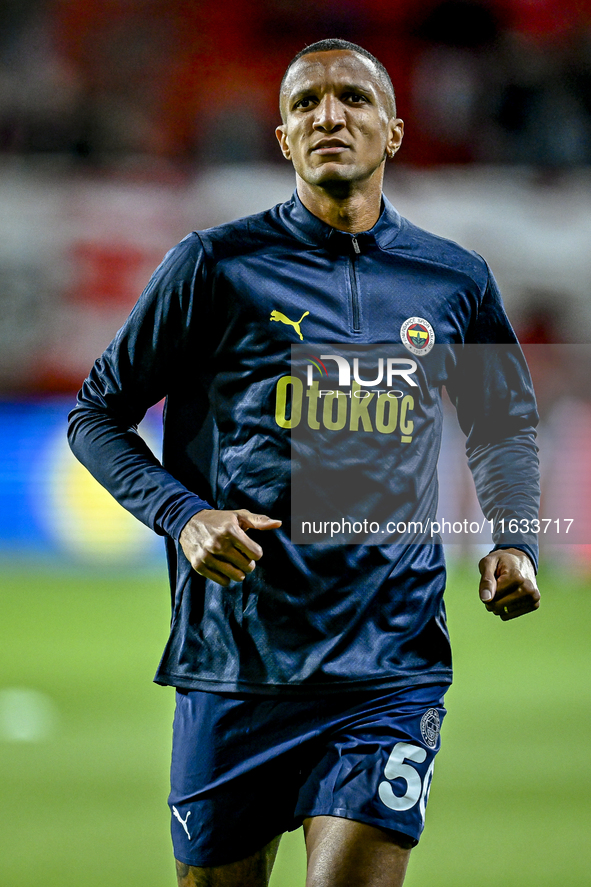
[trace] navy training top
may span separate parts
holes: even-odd
[[[260,214],[189,235],[166,255],[120,332],[92,368],[70,416],[69,441],[75,454],[124,507],[158,533],[166,536],[172,603],[171,632],[155,680],[163,684],[222,692],[313,693],[451,681],[451,658],[444,608],[445,564],[440,541],[405,536],[383,544],[336,544],[325,535],[297,545],[292,536],[291,484],[295,451],[302,478],[316,478],[307,489],[327,516],[365,517],[346,511],[357,500],[384,519],[425,522],[435,517],[443,385],[456,406],[479,499],[486,517],[494,521],[496,547],[519,546],[538,564],[535,536],[508,534],[508,520],[537,518],[539,481],[535,431],[537,412],[530,377],[489,269],[481,256],[410,224],[385,200],[380,218],[371,230],[354,236],[332,228],[310,213],[295,194],[289,201]],[[226,589],[192,571],[177,540],[185,524],[197,511],[207,508],[245,508],[284,520],[281,530],[251,533],[265,551],[254,572]],[[137,433],[137,426],[149,407],[166,397],[162,466]],[[382,382],[368,386],[378,364],[382,354]],[[355,495],[340,502],[336,490],[355,487]]]

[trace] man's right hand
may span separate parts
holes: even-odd
[[[183,528],[179,540],[182,548],[193,569],[201,575],[214,581],[223,586],[228,586],[230,582],[243,581],[246,575],[254,570],[256,563],[263,554],[261,547],[249,537],[245,531],[249,529],[266,530],[279,528],[282,522],[263,515],[255,514],[245,509],[229,511],[215,510],[203,510],[194,515]]]

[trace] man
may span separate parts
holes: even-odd
[[[375,342],[399,348],[406,356],[430,352],[434,337],[447,348],[431,382],[420,356],[399,358],[400,389],[415,417],[383,453],[393,453],[393,472],[369,465],[395,499],[416,492],[412,507],[434,517],[441,385],[446,383],[468,436],[468,456],[487,518],[494,520],[497,546],[480,564],[480,596],[487,608],[505,620],[538,608],[535,540],[526,535],[514,542],[498,529],[500,520],[532,519],[538,511],[535,402],[522,357],[476,356],[467,375],[463,345],[515,341],[496,287],[482,258],[414,227],[381,197],[385,159],[393,158],[402,143],[403,122],[396,116],[393,88],[384,67],[366,50],[341,40],[322,41],[303,50],[289,65],[280,90],[282,123],[276,130],[282,152],[295,165],[297,193],[288,203],[241,221],[190,235],[167,256],[121,331],[94,366],[70,418],[70,442],[77,455],[122,504],[166,538],[172,591],[172,631],[155,680],[177,687],[170,804],[179,885],[267,885],[280,834],[303,823],[308,856],[308,887],[398,887],[403,881],[410,851],[421,835],[444,707],[443,694],[452,679],[442,595],[445,586],[441,544],[294,545],[287,530],[290,518],[290,430],[296,425],[294,399],[290,417],[285,392],[304,384],[289,375],[292,344],[333,342],[333,353]],[[135,432],[146,409],[166,395],[163,468]],[[372,429],[368,399],[392,418],[399,406],[368,394],[367,408],[349,394],[350,428],[361,433]],[[311,431],[319,427],[317,390],[310,387],[308,416]],[[404,394],[404,385],[421,388],[421,397]],[[466,375],[479,376],[475,389],[465,384]]]

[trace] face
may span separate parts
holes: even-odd
[[[403,123],[392,116],[390,99],[371,60],[351,51],[336,50],[307,54],[296,62],[289,73],[280,99],[284,124],[276,129],[276,134],[284,156],[293,162],[297,175],[309,185],[329,186],[331,182],[360,182],[382,174],[384,159],[396,153],[402,140]]]

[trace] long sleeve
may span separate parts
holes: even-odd
[[[159,534],[167,534],[176,539],[191,516],[211,505],[172,476],[161,464],[137,432],[137,426],[148,408],[169,394],[169,382],[175,373],[178,385],[179,355],[183,353],[195,289],[199,286],[200,248],[198,239],[191,235],[168,253],[117,336],[94,365],[78,396],[77,404],[69,416],[68,438],[73,452],[103,486],[129,511]]]
[[[466,344],[459,347],[454,368],[447,388],[456,407],[460,426],[467,436],[466,450],[478,497],[485,517],[493,522],[493,540],[496,548],[515,547],[527,552],[537,569],[538,559],[537,537],[532,528],[538,516],[540,493],[538,450],[535,440],[538,417],[534,392],[526,362],[504,310],[499,292],[491,274],[477,316],[468,333]]]

